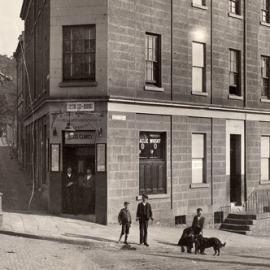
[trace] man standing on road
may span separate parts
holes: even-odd
[[[146,202],[148,201],[148,196],[145,194],[143,194],[142,197],[142,202],[138,204],[137,211],[136,220],[139,220],[140,238],[140,244],[144,244],[145,246],[149,246],[148,242],[147,241],[148,227],[148,223],[149,219],[153,220],[152,213],[152,211],[150,203]]]

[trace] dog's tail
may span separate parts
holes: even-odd
[[[224,243],[220,246],[225,247],[226,243],[225,241]]]

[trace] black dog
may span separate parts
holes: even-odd
[[[226,243],[225,242],[223,243],[217,238],[214,237],[210,238],[206,238],[200,235],[197,235],[195,239],[195,254],[197,254],[199,250],[201,254],[205,254],[204,252],[206,248],[214,247],[213,248],[215,252],[214,255],[216,255],[216,253],[219,257],[220,253],[220,248],[225,247]]]

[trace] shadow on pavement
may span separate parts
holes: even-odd
[[[157,243],[169,246],[178,247],[178,246],[179,245],[175,244],[168,242],[161,241],[157,241]]]
[[[117,241],[113,240],[100,237],[85,235],[74,234],[68,233],[64,233],[63,236],[70,237],[78,238],[87,239],[93,240],[101,242],[104,242],[117,243]]]

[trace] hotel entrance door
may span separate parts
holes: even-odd
[[[63,189],[63,206],[65,205],[65,201],[69,199],[65,197],[68,196],[73,196],[72,200],[74,205],[72,209],[73,214],[95,214],[95,179],[94,175],[95,169],[95,145],[80,146],[76,145],[70,145],[64,147],[63,152],[63,179],[62,183]],[[72,172],[74,181],[73,194],[67,195],[67,189],[66,182],[67,169],[68,167],[72,168]],[[87,171],[89,175],[89,171],[90,169],[93,176],[87,176]]]

